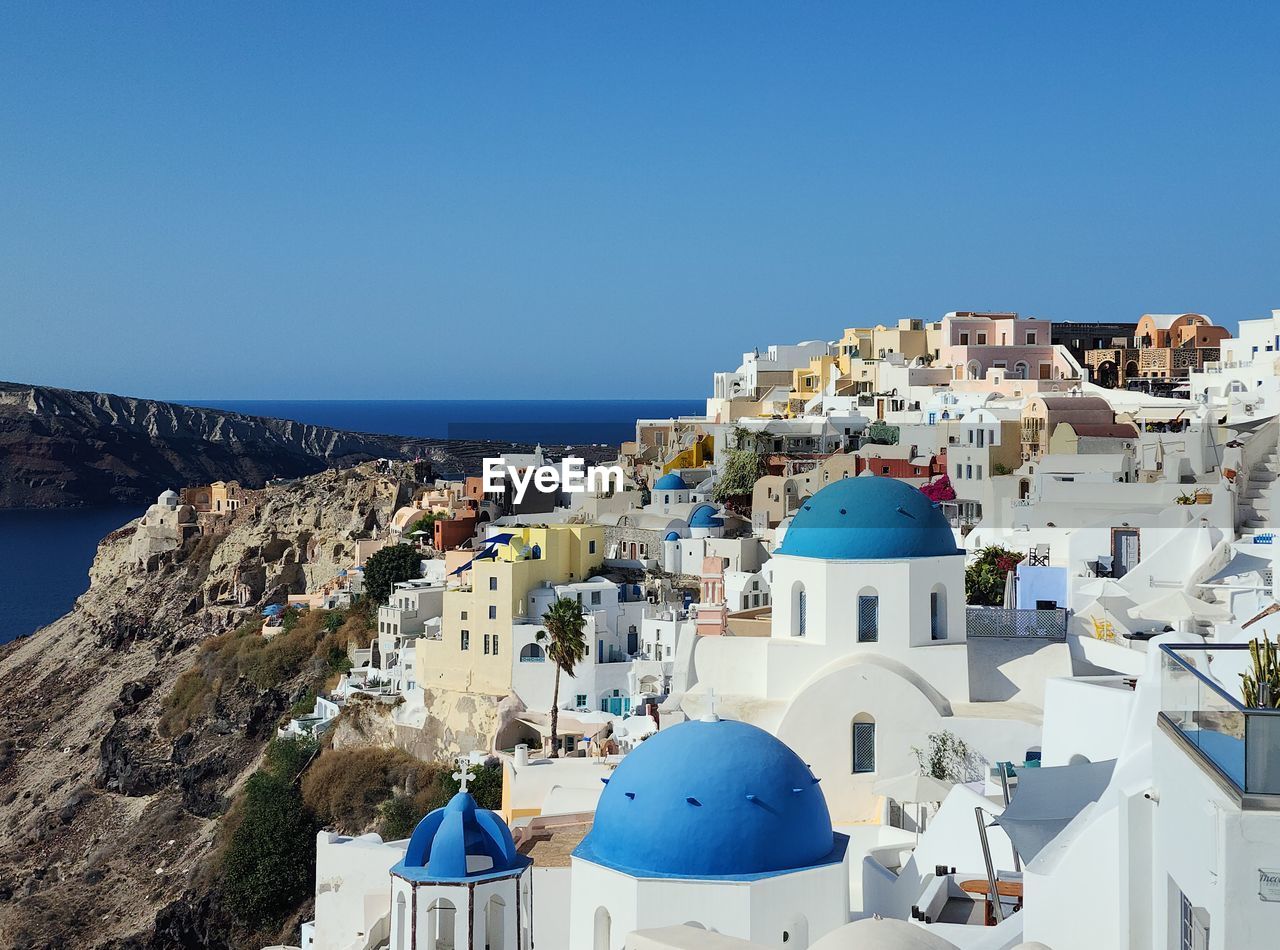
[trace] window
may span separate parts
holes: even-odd
[[[807,594],[802,585],[797,583],[797,592],[794,607],[796,614],[793,626],[796,636],[803,637],[807,634]]]
[[[499,635],[495,633],[492,636],[492,651],[494,656],[497,656],[499,652]]]
[[[1037,341],[1037,335],[1035,331],[1026,331],[1026,345],[1035,345]]]
[[[497,620],[497,607],[494,605],[490,605],[488,608],[488,619],[493,620]]]
[[[486,633],[483,636],[483,651],[484,655],[490,655],[490,635]]]
[[[588,545],[588,554],[596,554],[596,546],[597,542],[594,540],[589,540]]]
[[[955,476],[958,480],[962,475],[962,467],[961,463],[956,463],[955,468]]]
[[[860,594],[858,598],[858,625],[857,638],[859,642],[878,642],[878,594]]]
[[[969,334],[966,332],[961,332],[959,338],[959,345],[963,346],[967,346],[969,343]]]
[[[977,345],[985,345],[987,341],[987,337],[985,333],[979,332],[977,335]]]
[[[489,591],[496,591],[498,588],[498,579],[495,577],[489,577]]]
[[[947,627],[945,589],[940,586],[930,593],[930,628],[932,640],[945,640],[947,636]]]
[[[460,634],[460,648],[463,652],[469,650],[469,630],[462,630]]]
[[[468,614],[467,611],[462,610],[460,619],[465,622],[468,618]]]
[[[976,479],[981,480],[983,476],[982,473],[982,465],[978,464],[976,467]]]
[[[575,694],[575,706],[578,708],[585,708],[587,705],[587,694]]]
[[[593,591],[591,594],[591,605],[596,606],[601,605],[601,592],[597,591]]]
[[[852,774],[863,774],[875,772],[875,725],[873,721],[854,721],[852,728]]]

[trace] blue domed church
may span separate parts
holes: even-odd
[[[414,830],[402,860],[391,867],[391,920],[390,949],[395,950],[523,950],[531,945],[531,859],[518,853],[506,823],[496,813],[479,807],[467,791],[464,766],[461,791],[445,806],[426,815]]]
[[[700,685],[684,700],[686,712],[695,716],[702,710],[697,690],[714,689],[726,714],[755,722],[798,751],[823,778],[827,798],[838,823],[874,819],[883,799],[872,790],[876,780],[913,772],[918,768],[910,748],[924,745],[930,732],[942,729],[955,704],[970,701],[965,623],[964,555],[946,518],[930,499],[907,483],[886,477],[860,476],[829,483],[802,504],[785,528],[769,563],[773,599],[768,636],[700,637],[693,655]]]
[[[807,764],[783,743],[757,726],[710,716],[657,732],[624,759],[608,781],[599,801],[592,829],[573,854],[569,950],[615,950],[632,930],[686,924],[772,946],[805,948],[810,940],[844,924],[848,918],[847,837],[834,832],[822,786]]]

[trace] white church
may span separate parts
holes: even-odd
[[[872,819],[879,799],[872,789],[876,779],[917,771],[913,747],[921,747],[930,733],[948,729],[988,759],[1021,761],[1038,741],[1039,727],[1034,708],[1046,676],[1071,674],[1071,660],[1066,643],[1035,643],[1007,657],[983,657],[975,682],[966,632],[965,558],[943,513],[920,491],[895,479],[860,475],[828,484],[806,501],[793,517],[771,559],[773,605],[767,636],[699,637],[693,657],[699,684],[680,701],[688,715],[699,716],[711,691],[726,715],[756,724],[784,741],[815,769],[838,823]],[[990,689],[988,675],[1001,679],[1003,692]],[[981,701],[991,695],[1007,695],[1012,701]]]

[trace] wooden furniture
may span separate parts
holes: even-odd
[[[974,879],[959,882],[960,888],[967,893],[982,894],[985,901],[985,926],[995,926],[997,922],[995,911],[990,891],[990,883],[985,879]],[[1006,897],[1015,898],[1015,908],[1021,910],[1023,900],[1023,885],[1021,881],[1005,881],[997,880],[996,885],[997,893],[1002,898]]]

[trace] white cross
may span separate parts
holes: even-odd
[[[472,766],[469,757],[461,756],[456,760],[460,771],[453,773],[452,777],[460,782],[460,792],[466,793],[468,782],[471,777],[470,770]]]

